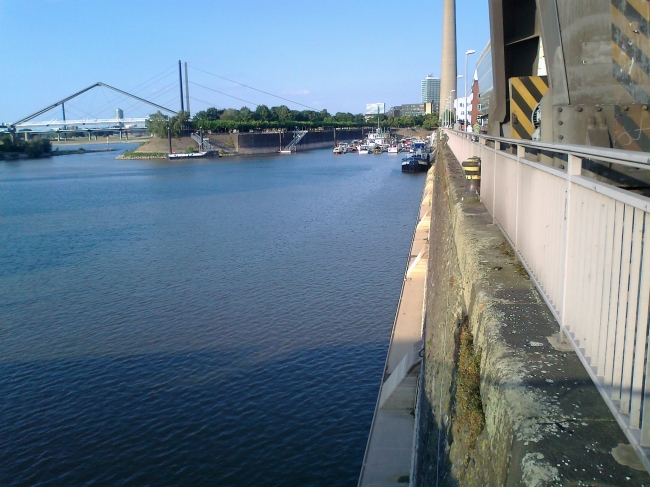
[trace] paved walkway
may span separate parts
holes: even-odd
[[[408,483],[411,469],[415,421],[414,416],[415,398],[420,368],[417,351],[422,334],[424,296],[429,244],[428,240],[431,211],[432,172],[430,169],[426,182],[419,214],[419,220],[414,235],[407,269],[387,357],[384,379],[380,392],[382,399],[382,406],[377,403],[359,483],[359,487],[402,486]],[[394,372],[395,376],[388,380]]]

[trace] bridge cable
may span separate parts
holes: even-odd
[[[103,110],[107,107],[113,104],[120,104],[125,101],[130,97],[122,95],[117,95],[116,100],[109,100],[105,93],[105,88],[101,86],[103,92],[108,102],[100,106],[97,110]],[[137,94],[143,91],[153,83],[143,86],[149,81],[155,78],[168,71],[175,69],[174,65],[173,67],[168,69],[144,82],[137,86],[141,88],[136,91],[129,92],[133,94]],[[154,82],[159,82],[168,77],[175,74],[173,70],[171,72]],[[142,102],[135,101],[126,107],[125,111]],[[167,88],[173,84],[177,84],[175,82],[166,86],[163,88]],[[149,99],[151,100],[157,97],[158,95]]]
[[[173,85],[177,86],[177,82],[173,82],[165,86],[157,93],[149,98],[149,101],[153,101],[170,92],[171,88]],[[125,110],[125,111],[135,106],[139,103],[141,103],[142,102],[135,101],[134,102],[127,106]],[[128,97],[124,97],[125,100]],[[170,73],[173,74],[175,73]]]
[[[236,84],[245,87],[265,94],[285,101],[308,108],[315,111],[320,111],[313,107],[282,97],[247,85],[209,72],[201,69],[191,65],[192,68],[202,72],[216,77]]]
[[[236,99],[255,106],[258,106],[258,104],[250,101],[245,100],[229,94],[208,87],[194,82],[189,83],[217,93]]]
[[[220,110],[225,110],[225,108],[223,107],[221,107],[211,102],[208,102],[204,100],[193,97],[195,96],[190,96],[190,99],[204,104],[207,105],[208,108],[216,108]]]

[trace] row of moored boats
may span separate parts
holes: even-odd
[[[416,138],[404,138],[399,141],[388,133],[379,129],[375,132],[369,133],[364,141],[354,140],[348,143],[339,143],[333,150],[334,154],[339,155],[349,153],[357,153],[361,155],[368,154],[380,154],[384,152],[391,154],[408,153],[408,156],[402,159],[402,172],[424,172],[430,167],[431,161],[431,148],[429,143],[423,140]]]

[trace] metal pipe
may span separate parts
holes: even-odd
[[[465,71],[464,86],[464,96],[465,102],[464,100],[465,110],[465,124],[467,124],[468,113],[467,104],[467,79],[468,75],[467,71],[468,67],[468,56],[475,53],[475,50],[469,50],[467,51],[466,52]]]

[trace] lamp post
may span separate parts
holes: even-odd
[[[465,104],[464,102],[465,108],[465,122],[467,123],[468,114],[467,103],[467,79],[468,59],[469,55],[474,54],[476,50],[467,50],[466,53],[465,71],[464,94]]]
[[[446,128],[447,126],[447,119],[448,113],[447,115],[448,107],[448,96],[445,100],[444,108],[442,116],[443,118],[443,127]]]
[[[454,88],[450,93],[450,116],[449,114],[450,120],[450,125],[453,127],[452,123],[453,125],[452,115],[454,115],[454,103],[455,99],[453,95],[456,91]]]
[[[451,95],[450,95],[446,98],[445,99],[445,110],[443,114],[443,115],[445,118],[445,127],[446,129],[449,124],[449,109],[450,111],[449,104],[449,100],[451,97]]]

